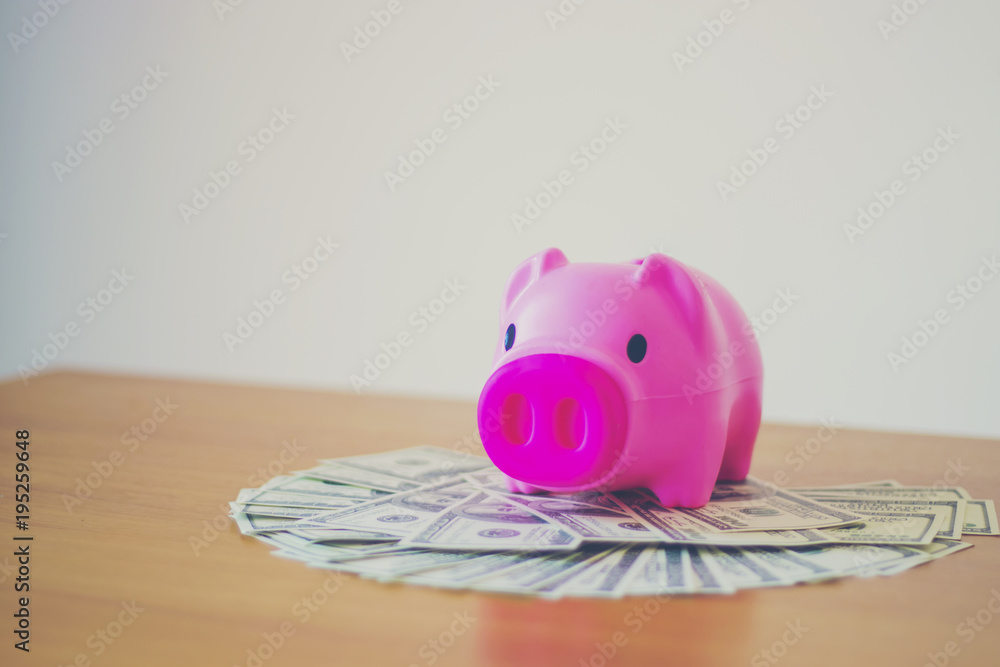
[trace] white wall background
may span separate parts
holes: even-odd
[[[48,366],[344,389],[389,339],[411,331],[415,342],[365,391],[473,398],[488,374],[503,281],[515,264],[546,246],[560,246],[572,260],[621,261],[660,248],[720,279],[752,315],[764,314],[782,288],[799,298],[761,337],[766,372],[765,419],[802,422],[834,417],[853,427],[1000,435],[1000,278],[986,282],[970,301],[951,292],[1000,250],[1000,49],[997,2],[930,3],[854,0],[847,2],[587,2],[553,28],[549,21],[559,2],[401,2],[402,11],[348,63],[340,46],[389,2],[244,2],[220,17],[219,2],[72,2],[43,22],[35,2],[21,0],[0,5],[2,101],[0,108],[0,374],[16,380],[68,323],[81,327]],[[510,219],[561,169],[571,169],[575,180],[531,226],[517,233]],[[287,299],[247,341],[230,352],[222,336],[275,288]],[[392,193],[383,174],[439,126],[448,139]],[[185,223],[178,207],[232,159],[242,170],[200,215]],[[770,136],[780,149],[725,202],[716,184]],[[843,227],[897,178],[906,190],[853,245]],[[440,293],[446,279],[459,279],[468,288],[427,331],[417,332],[409,315]],[[627,124],[620,138],[581,174],[570,160],[579,146],[597,136],[607,117]],[[281,276],[327,235],[341,247],[295,292]],[[479,76],[493,77],[501,86],[456,130],[442,118],[448,108],[474,92]],[[949,319],[906,365],[893,369],[888,359],[939,308]],[[60,181],[52,166],[106,118],[115,129]],[[267,124],[275,106],[296,118],[251,162],[237,147]],[[813,85],[833,94],[790,138],[774,125],[806,100]],[[725,9],[733,20],[680,72],[674,57]],[[903,163],[932,145],[940,127],[959,136],[915,182]],[[78,308],[124,267],[135,279],[95,317]],[[114,101],[142,82],[147,65],[168,74],[125,119]]]

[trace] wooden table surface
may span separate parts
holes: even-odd
[[[731,596],[552,601],[384,584],[307,568],[302,563],[273,557],[265,544],[242,536],[225,515],[238,490],[282,472],[309,467],[317,459],[429,444],[447,447],[477,434],[472,403],[366,396],[68,372],[0,384],[0,431],[2,435],[0,592],[0,664],[263,667],[323,665],[516,665],[520,667],[600,665],[1000,665],[1000,537],[965,537],[976,547],[896,576],[741,592]],[[976,497],[1000,499],[1000,442],[842,430],[798,462],[785,459],[817,434],[818,427],[764,426],[751,473],[767,479],[784,470],[791,485],[847,483],[891,477],[911,485],[955,478]],[[13,481],[16,430],[29,429],[31,487],[28,531],[15,530]],[[14,547],[30,543],[30,654],[14,649],[17,565]],[[142,438],[125,436],[134,426]]]

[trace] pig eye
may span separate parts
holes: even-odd
[[[634,334],[629,340],[627,346],[627,355],[630,361],[634,363],[638,363],[643,360],[647,350],[647,340],[640,334]]]
[[[506,351],[510,350],[514,342],[516,333],[515,325],[511,323],[506,330],[504,338],[504,346]]]

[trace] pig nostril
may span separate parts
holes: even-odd
[[[520,394],[513,393],[508,395],[504,400],[501,407],[501,413],[503,417],[502,434],[509,443],[516,445],[522,445],[527,442],[532,431],[532,410],[526,398]]]
[[[580,405],[574,398],[564,398],[557,403],[553,414],[554,422],[554,431],[556,442],[561,446],[567,449],[576,449],[585,442],[586,426],[585,414]]]

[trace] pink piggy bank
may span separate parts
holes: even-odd
[[[747,475],[761,416],[762,364],[752,326],[734,298],[716,281],[661,253],[624,264],[570,263],[559,249],[548,249],[523,262],[509,277],[502,300],[500,334],[493,371],[482,390],[478,407],[479,429],[487,454],[508,479],[508,490],[525,493],[541,491],[572,493],[593,489],[610,491],[641,486],[650,489],[664,506],[699,507],[707,503],[717,480],[743,480]]]

